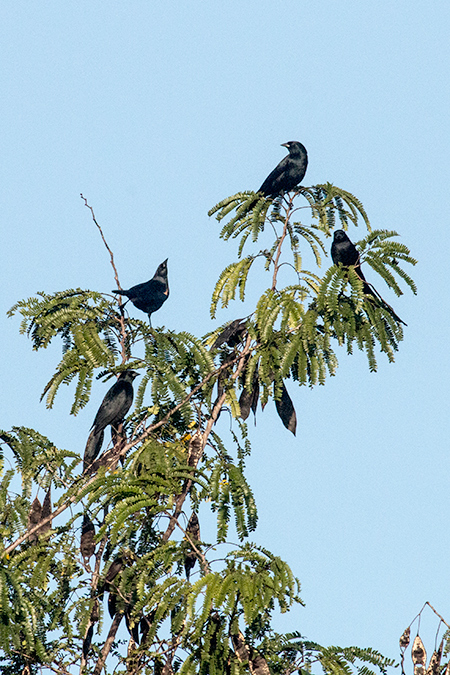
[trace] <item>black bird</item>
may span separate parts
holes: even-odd
[[[121,372],[117,380],[106,394],[98,410],[93,423],[92,428],[98,433],[103,430],[109,425],[116,428],[123,419],[132,405],[134,392],[132,382],[140,374],[130,369]]]
[[[360,256],[359,252],[347,235],[344,230],[335,230],[331,250],[331,256],[334,264],[337,265],[340,263],[345,267],[353,265],[356,273],[363,282],[363,293],[370,295],[388,311],[395,320],[405,325],[407,325],[382,298],[377,291],[368,284],[361,269]]]
[[[364,281],[364,293],[373,294],[370,288],[366,282],[365,277],[361,269],[360,262],[360,253],[347,235],[344,230],[335,230],[331,250],[331,256],[334,264],[338,265],[340,262],[345,268],[351,265],[355,265],[355,271],[362,281]]]
[[[129,299],[135,307],[148,314],[151,323],[151,314],[159,309],[169,296],[167,259],[159,265],[152,279],[144,283],[138,284],[127,290],[112,290],[113,293],[119,294],[127,297],[128,299],[125,303],[121,305],[122,309]]]
[[[305,175],[308,161],[306,148],[299,141],[291,141],[281,145],[288,149],[289,153],[276,167],[269,175],[260,187],[258,192],[262,192],[265,197],[275,197],[283,193],[288,192],[294,188],[301,182]]]
[[[115,430],[125,417],[132,404],[134,394],[132,382],[139,374],[135,371],[129,369],[122,372],[115,383],[107,392],[96,414],[87,443],[84,455],[84,468],[90,465],[100,452],[103,441],[104,430],[109,424]]]

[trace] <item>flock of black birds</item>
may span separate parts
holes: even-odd
[[[116,436],[133,402],[133,381],[139,374],[132,370],[126,370],[120,373],[116,382],[107,392],[97,412],[88,438],[84,455],[84,472],[91,472],[97,468],[94,462],[98,456],[102,447],[106,427],[110,426],[112,438]],[[308,162],[307,152],[304,146],[297,140],[281,144],[288,149],[289,154],[283,158],[262,184],[258,192],[268,198],[277,198],[296,188],[305,176]],[[127,297],[126,302],[120,305],[121,311],[129,300],[138,309],[148,314],[150,324],[152,313],[159,310],[169,295],[167,259],[158,266],[153,278],[148,281],[134,286],[127,290],[117,288],[113,293]],[[363,283],[364,293],[388,310],[397,321],[404,323],[366,280],[361,268],[360,254],[343,229],[334,232],[331,254],[334,265],[352,266]],[[213,348],[217,348],[226,343],[232,346],[239,342],[241,334],[245,329],[245,320],[238,319],[227,326],[213,343]],[[296,418],[292,403],[283,384],[282,398],[277,402],[277,409],[286,427],[295,433]],[[81,549],[84,557],[88,559],[95,549],[93,542],[93,525],[86,515],[83,524]],[[186,530],[195,542],[200,538],[200,533],[197,515],[193,513]],[[185,571],[188,579],[191,570],[195,563],[196,555],[192,549],[185,555]],[[112,583],[112,572],[117,572],[113,564],[105,581],[105,587]],[[253,400],[248,399],[248,413],[253,406]]]

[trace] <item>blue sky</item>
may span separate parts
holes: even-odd
[[[154,323],[202,335],[217,325],[209,319],[209,298],[220,271],[236,257],[234,244],[219,241],[217,224],[206,211],[221,199],[240,190],[255,189],[286,152],[279,144],[298,139],[308,148],[309,164],[305,185],[330,181],[361,198],[374,228],[396,229],[419,262],[413,273],[420,292],[416,298],[409,292],[393,304],[408,325],[396,362],[391,366],[380,356],[378,373],[370,375],[363,355],[342,356],[337,376],[316,390],[290,388],[299,419],[296,439],[283,429],[274,411],[266,409],[251,432],[253,451],[248,473],[259,505],[260,524],[253,539],[283,556],[300,578],[307,607],[279,620],[284,629],[295,629],[324,644],[372,646],[395,658],[399,635],[427,599],[450,619],[448,576],[449,379],[448,342],[450,307],[444,281],[448,267],[449,47],[449,2],[304,2],[300,1],[156,2],[131,0],[127,3],[39,0],[33,3],[5,2],[0,11],[0,72],[2,132],[0,138],[0,208],[3,221],[0,312],[2,324],[2,383],[1,404],[3,429],[17,423],[34,427],[63,447],[82,450],[96,407],[96,400],[76,418],[67,418],[71,392],[63,392],[50,412],[38,399],[60,355],[59,346],[37,355],[18,333],[19,320],[4,318],[12,303],[37,292],[79,287],[109,292],[114,286],[107,255],[79,194],[84,192],[114,251],[124,287],[149,279],[159,263],[168,256],[171,294]],[[218,324],[242,315],[242,308],[235,306],[218,314]],[[348,232],[354,241],[365,235],[362,228]],[[100,401],[105,387],[99,383],[93,395]]]

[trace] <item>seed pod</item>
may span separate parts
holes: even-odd
[[[442,655],[443,649],[443,639],[438,649],[434,651],[431,657],[429,665],[426,672],[427,675],[438,675],[440,668],[440,663]]]
[[[42,506],[37,496],[33,502],[30,509],[28,516],[28,530],[32,529],[35,526],[41,521]],[[33,543],[37,542],[38,538],[37,533],[33,533],[29,538],[29,542]]]
[[[414,641],[411,654],[412,660],[414,664],[414,675],[425,675],[426,653],[423,643],[420,637],[417,635]]]
[[[83,642],[82,649],[82,653],[85,660],[87,659],[92,639],[93,635],[94,627],[92,624],[88,629],[86,636]]]
[[[93,624],[99,621],[99,614],[100,616],[99,607],[99,603],[97,597],[94,601],[94,603],[91,611],[90,620]]]
[[[52,510],[51,497],[51,485],[46,494],[43,502],[41,516],[41,520],[43,520],[50,516]],[[39,534],[43,534],[51,529],[51,520],[40,527]]]
[[[91,556],[94,555],[96,546],[94,541],[95,533],[95,529],[93,524],[88,515],[84,515],[83,519],[81,539],[80,540],[80,551],[84,559],[88,561]]]
[[[282,381],[282,391],[281,398],[275,401],[277,411],[285,427],[295,435],[296,433],[297,420],[294,406],[285,386]]]
[[[188,465],[196,467],[202,451],[202,435],[199,429],[194,432],[189,442],[188,455]]]
[[[399,640],[400,648],[404,650],[405,649],[407,648],[410,642],[410,627],[408,627],[403,633]]]

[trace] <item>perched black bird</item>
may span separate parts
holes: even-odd
[[[262,192],[265,197],[275,197],[283,193],[288,192],[294,188],[301,182],[305,175],[308,161],[306,148],[299,141],[291,141],[281,145],[288,149],[289,153],[276,167],[269,175],[260,187],[258,192]]]
[[[353,265],[355,266],[355,271],[364,283],[364,292],[366,293],[373,294],[370,289],[366,281],[360,265],[360,253],[351,241],[344,230],[335,230],[331,250],[331,256],[334,264],[341,264],[346,267]]]
[[[103,442],[104,430],[109,424],[114,430],[122,422],[132,404],[134,395],[132,382],[138,375],[137,371],[127,370],[121,373],[115,383],[107,392],[96,414],[86,446],[84,456],[84,470],[92,463],[99,453]]]
[[[129,299],[121,306],[122,307],[130,300],[135,307],[148,314],[151,323],[151,314],[159,309],[167,299],[169,295],[167,259],[159,265],[152,279],[144,283],[138,284],[127,290],[114,290],[111,292],[125,296]]]
[[[390,305],[384,301],[377,291],[368,284],[361,269],[360,254],[355,246],[349,238],[344,230],[335,230],[331,250],[331,256],[334,264],[338,265],[340,263],[345,267],[353,265],[356,273],[363,282],[363,292],[367,295],[371,296],[388,311],[395,320],[405,325],[407,325],[394,311]]]
[[[140,374],[135,371],[129,369],[121,372],[117,380],[106,394],[98,410],[93,423],[92,428],[97,433],[101,432],[109,425],[116,428],[126,415],[132,404],[134,395],[132,381]]]

